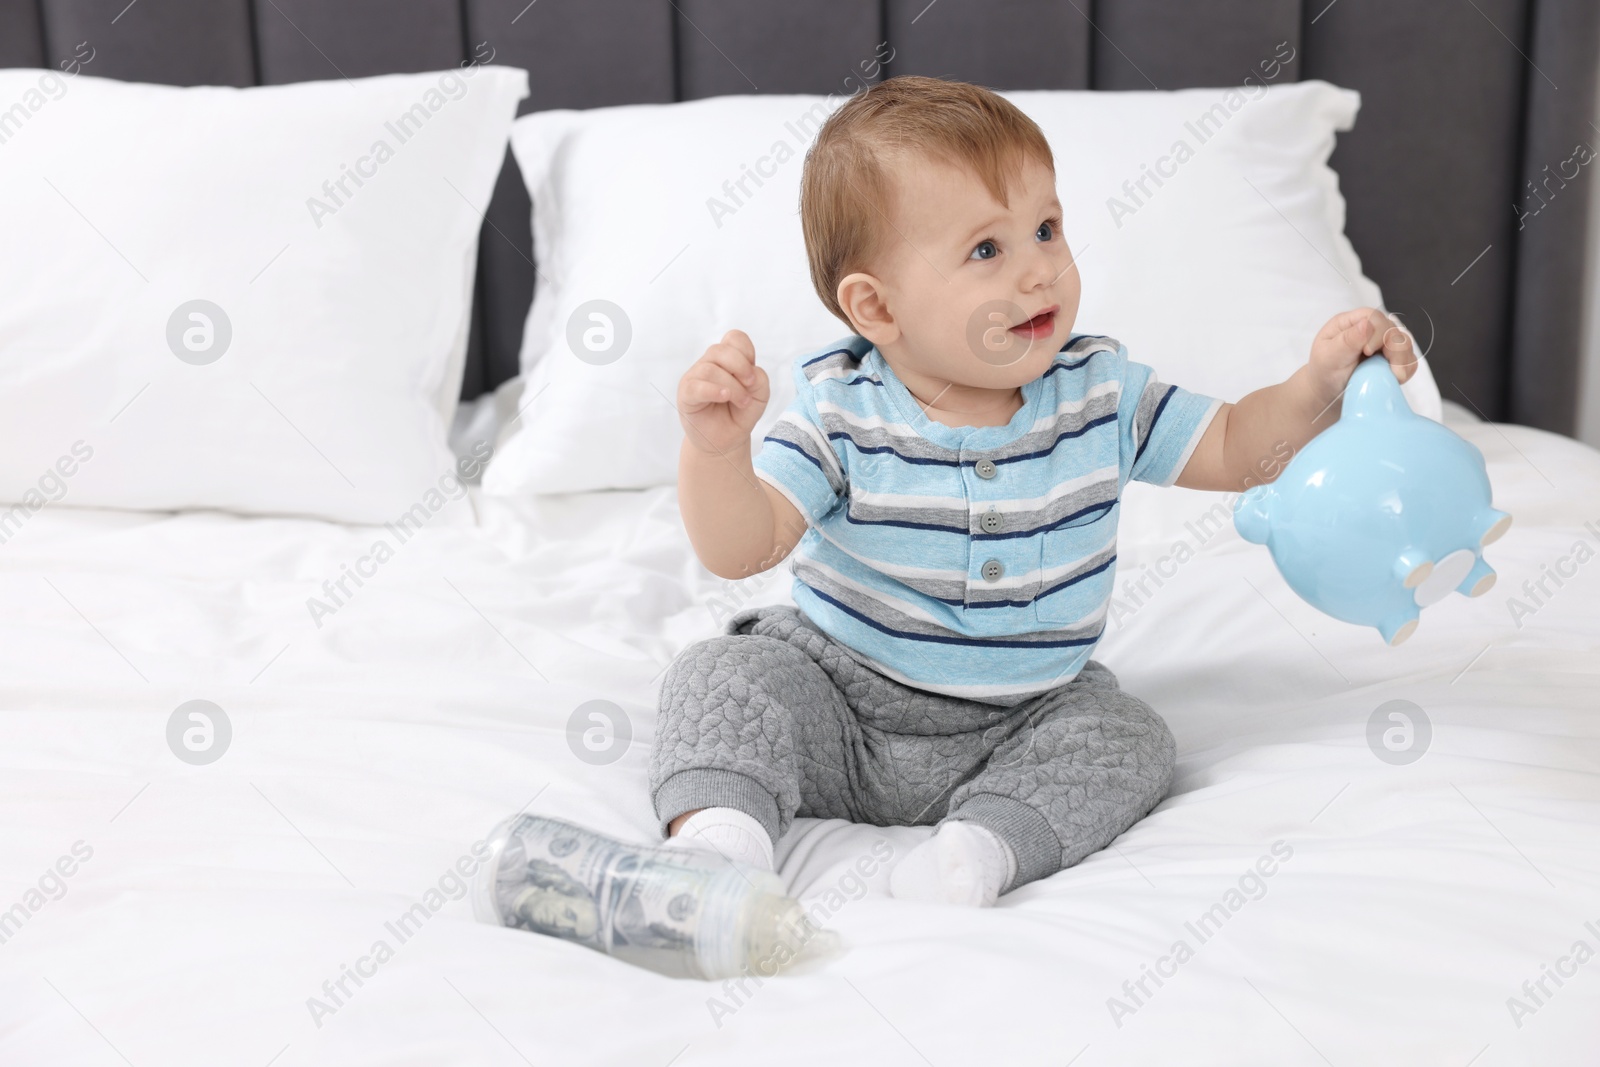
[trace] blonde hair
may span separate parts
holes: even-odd
[[[918,76],[899,76],[877,84],[850,99],[828,118],[806,156],[801,182],[801,220],[813,286],[827,309],[855,329],[836,298],[839,281],[877,260],[893,231],[888,220],[895,200],[892,177],[886,165],[913,153],[964,169],[975,175],[999,204],[1008,206],[1007,187],[1019,178],[1024,160],[1033,159],[1053,169],[1053,154],[1040,128],[1017,107],[990,90],[971,84]]]

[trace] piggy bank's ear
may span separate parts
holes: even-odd
[[[1341,418],[1377,418],[1397,415],[1410,415],[1411,411],[1398,382],[1385,357],[1380,354],[1364,358],[1354,371],[1344,391]]]
[[[1246,541],[1266,545],[1270,531],[1269,507],[1273,496],[1272,486],[1262,485],[1253,487],[1239,496],[1234,505],[1234,523],[1237,531]]]

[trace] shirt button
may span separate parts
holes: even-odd
[[[981,528],[985,533],[992,534],[998,533],[1004,526],[1004,520],[1002,515],[996,512],[985,512],[980,519]]]
[[[984,579],[989,582],[996,582],[1001,578],[1004,572],[1003,565],[997,559],[991,559],[982,564],[981,573]]]
[[[995,478],[997,471],[997,467],[993,462],[987,459],[983,459],[976,463],[974,469],[976,474],[981,478],[986,480]]]

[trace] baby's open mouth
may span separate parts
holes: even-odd
[[[1058,306],[1050,306],[1020,325],[1011,327],[1009,332],[1026,339],[1031,340],[1047,337],[1053,332],[1055,316],[1058,310]]]

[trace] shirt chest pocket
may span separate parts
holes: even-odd
[[[1116,538],[1119,503],[1114,501],[1093,508],[1040,534],[1040,586],[1034,605],[1038,622],[1056,625],[1072,623],[1091,615],[1110,597],[1113,588],[1116,557]]]

